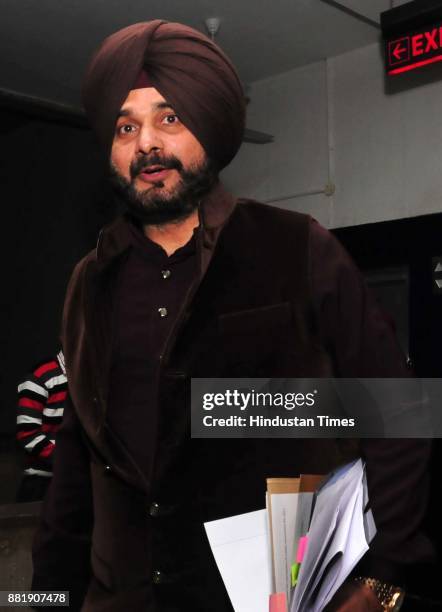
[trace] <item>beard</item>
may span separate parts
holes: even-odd
[[[130,164],[130,181],[123,177],[112,163],[110,167],[110,184],[118,203],[122,204],[127,214],[135,221],[144,225],[160,225],[173,222],[179,222],[190,216],[197,208],[202,197],[209,192],[218,179],[217,171],[211,161],[207,158],[202,162],[184,169],[180,160],[174,156],[162,156],[156,153],[152,155],[143,155]],[[136,189],[134,182],[138,174],[148,165],[159,165],[169,169],[175,169],[179,175],[179,181],[171,191],[163,191],[164,185],[163,181],[154,181],[147,190],[140,190]]]

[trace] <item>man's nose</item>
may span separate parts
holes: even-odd
[[[139,135],[138,144],[138,152],[146,155],[153,151],[157,151],[162,149],[163,145],[160,133],[155,128],[151,127],[143,127],[140,131]]]

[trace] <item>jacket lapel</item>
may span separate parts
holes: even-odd
[[[132,240],[127,219],[121,218],[100,232],[96,250],[96,257],[89,260],[85,272],[85,287],[83,308],[86,336],[96,394],[93,411],[80,411],[79,416],[87,434],[94,453],[104,462],[108,463],[121,478],[136,487],[147,492],[149,488],[145,475],[119,437],[106,421],[106,417],[112,352],[112,335],[115,291],[121,264],[130,247]],[[235,199],[218,183],[204,200],[200,208],[201,236],[199,242],[200,274],[194,285],[196,290],[208,267],[220,232],[235,207]],[[172,351],[183,322],[180,316],[170,336],[169,353]],[[190,294],[187,302],[191,302]]]

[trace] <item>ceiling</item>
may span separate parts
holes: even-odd
[[[245,83],[261,79],[369,44],[379,40],[379,30],[320,0],[79,0],[2,0],[0,28],[0,88],[78,107],[81,78],[90,55],[103,38],[120,28],[135,22],[158,18],[185,23],[205,32],[204,19],[216,15],[222,19],[217,41],[231,57]],[[340,0],[340,3],[378,22],[380,12],[391,7],[391,0]],[[402,4],[401,0],[395,0],[394,5]]]

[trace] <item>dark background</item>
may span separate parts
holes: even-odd
[[[0,372],[2,404],[0,410],[0,434],[13,434],[15,426],[16,383],[37,361],[56,355],[63,300],[68,279],[76,262],[94,246],[101,226],[112,217],[112,209],[104,187],[102,162],[90,130],[26,113],[3,107],[0,111],[0,165],[2,214],[1,233],[2,286],[1,297],[1,343],[3,350],[3,362]]]
[[[17,385],[39,361],[56,356],[64,295],[74,264],[95,245],[99,229],[113,217],[113,208],[105,186],[103,162],[91,132],[75,117],[61,117],[57,112],[6,98],[0,94],[0,172],[1,224],[0,256],[1,260],[0,341],[2,356],[0,371],[0,504],[14,502],[22,472],[23,454],[15,443]]]

